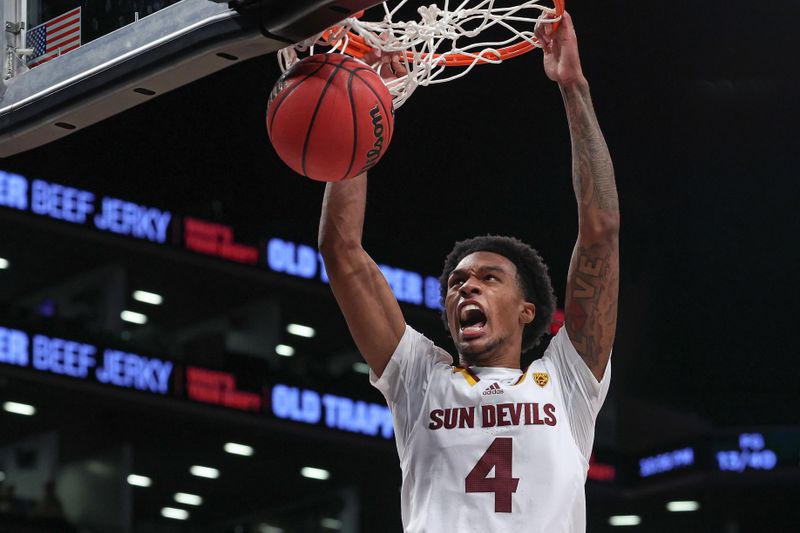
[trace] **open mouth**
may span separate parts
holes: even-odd
[[[459,312],[459,322],[460,330],[463,334],[468,336],[480,333],[486,325],[487,319],[485,314],[481,308],[475,304],[467,304],[462,307]]]

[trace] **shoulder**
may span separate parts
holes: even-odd
[[[543,355],[542,360],[547,364],[553,365],[561,370],[574,369],[580,370],[584,367],[589,370],[573,344],[568,334],[566,327],[561,327],[557,333],[551,339]]]
[[[436,345],[433,341],[406,323],[404,332],[380,380],[371,373],[371,380],[376,386],[383,382],[399,379],[406,381],[424,379],[434,371],[444,367],[450,368],[453,360],[450,354],[445,350]]]
[[[575,392],[580,391],[579,396],[592,401],[598,400],[602,403],[608,390],[611,377],[611,358],[607,361],[603,379],[598,380],[576,350],[568,335],[566,328],[562,327],[552,339],[540,361],[550,371],[567,399],[571,400]]]
[[[409,325],[407,323],[404,333],[392,357],[401,357],[407,355],[428,355],[437,360],[446,360],[449,366],[454,358],[444,349],[435,344],[432,340]]]

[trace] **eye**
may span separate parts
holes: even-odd
[[[488,274],[484,276],[484,280],[487,281],[494,281],[498,279],[495,275],[491,274]]]
[[[452,288],[456,287],[462,284],[463,282],[463,278],[452,278],[449,283],[449,287]]]

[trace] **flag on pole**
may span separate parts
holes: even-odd
[[[65,13],[27,31],[26,36],[26,47],[33,49],[33,53],[28,59],[27,67],[34,67],[81,46],[81,7],[77,7]]]

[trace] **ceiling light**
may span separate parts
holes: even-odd
[[[635,526],[641,524],[641,518],[636,515],[616,515],[609,518],[609,524],[613,526]]]
[[[150,477],[135,474],[127,475],[127,480],[128,484],[135,486],[142,487],[149,487],[152,485],[152,481]]]
[[[236,455],[247,456],[252,456],[254,453],[254,448],[250,446],[237,443],[229,442],[224,444],[224,450],[228,453]]]
[[[6,412],[27,416],[32,416],[36,413],[36,409],[34,406],[26,404],[10,401],[8,401],[3,404],[3,408]]]
[[[215,479],[219,477],[220,473],[218,469],[213,468],[204,466],[193,465],[190,469],[190,473],[195,476],[200,477],[211,479]]]
[[[7,259],[3,258],[0,257],[0,269],[7,269],[10,267],[10,263]]]
[[[330,474],[327,470],[311,467],[303,467],[301,470],[301,475],[307,478],[321,480],[326,480],[330,478]]]
[[[319,524],[324,528],[337,530],[341,529],[342,521],[337,519],[331,518],[323,518]]]
[[[293,335],[308,338],[314,337],[316,333],[314,329],[308,326],[293,323],[289,323],[287,327],[287,332]]]
[[[183,509],[174,508],[170,507],[165,507],[161,509],[161,515],[168,518],[179,520],[187,520],[189,517],[189,512]]]
[[[125,310],[121,312],[120,316],[122,320],[128,322],[136,324],[143,325],[147,323],[148,319],[146,315],[136,312],[128,310]]]
[[[359,361],[360,362],[355,362],[352,367],[353,371],[357,373],[364,374],[369,374],[370,369],[367,363]]]
[[[180,492],[173,495],[176,502],[187,505],[198,506],[202,505],[203,501],[202,497],[198,495]]]
[[[698,501],[671,501],[666,504],[667,510],[671,512],[688,512],[697,511],[700,507]]]
[[[295,355],[295,349],[288,345],[280,344],[275,347],[276,353],[281,356],[290,357]]]
[[[133,299],[143,303],[154,305],[161,305],[163,302],[163,297],[158,294],[142,290],[138,290],[133,293]]]

